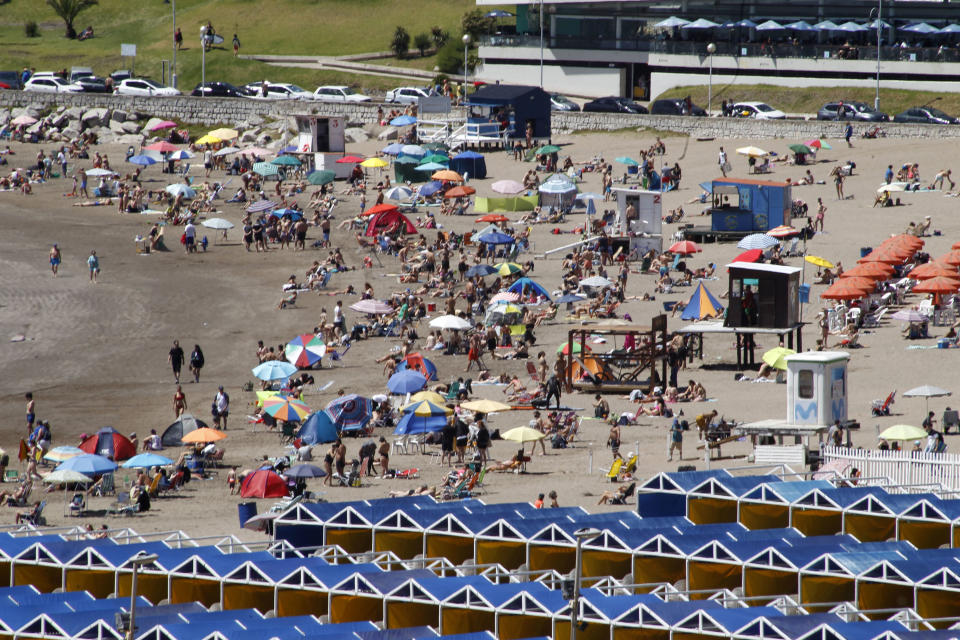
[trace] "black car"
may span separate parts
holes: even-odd
[[[704,109],[696,105],[691,103],[691,107],[688,111],[686,100],[677,98],[675,99],[662,99],[654,101],[651,105],[650,113],[657,115],[674,115],[679,116],[690,115],[702,117],[707,115]]]
[[[950,116],[935,108],[923,106],[910,108],[894,117],[894,122],[907,123],[946,124],[960,124],[960,119]]]
[[[246,97],[246,95],[242,90],[231,84],[226,82],[208,82],[206,83],[199,83],[193,90],[190,95],[195,96],[220,97]]]
[[[94,76],[85,76],[76,80],[75,83],[80,85],[83,89],[84,92],[97,93],[109,93],[112,91],[106,86],[105,79]]]
[[[9,89],[18,90],[22,88],[21,77],[20,72],[14,71],[0,71],[0,89]]]
[[[596,99],[583,105],[582,111],[587,112],[627,113],[640,114],[647,114],[648,110],[640,104],[626,98],[610,96]]]
[[[834,101],[826,103],[817,113],[817,120],[829,120],[833,121],[840,120],[844,121],[848,120],[874,122],[885,122],[889,121],[889,116],[885,113],[876,110],[865,103],[859,102]]]

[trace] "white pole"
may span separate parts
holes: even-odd
[[[543,82],[544,70],[544,5],[543,0],[541,0],[539,10],[540,43],[540,88],[543,89],[544,81]]]
[[[709,69],[708,92],[708,104],[707,115],[710,116],[712,112],[712,80],[713,60],[713,56],[716,50],[716,45],[712,42],[707,45],[707,50],[709,57]]]
[[[177,85],[176,60],[177,47],[176,38],[176,0],[171,0],[172,4],[173,26],[172,25],[173,35],[173,46],[171,70],[171,86],[176,89]]]
[[[205,61],[206,39],[206,25],[200,27],[201,35],[202,66],[201,86],[205,88]],[[205,91],[201,91],[201,96],[205,96]]]
[[[880,67],[882,18],[882,0],[878,0],[877,17],[876,29],[877,33],[877,68],[876,79],[875,110],[879,110],[880,98]]]

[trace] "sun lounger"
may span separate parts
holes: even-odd
[[[41,526],[45,523],[42,514],[47,501],[41,501],[31,510],[27,512],[22,512],[17,514],[16,519],[16,524],[25,523],[35,526]]]

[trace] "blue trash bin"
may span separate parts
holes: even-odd
[[[803,284],[798,286],[798,294],[799,302],[804,303],[809,303],[810,288],[811,288],[809,284]]]
[[[257,515],[257,506],[256,502],[243,502],[238,504],[238,508],[239,526],[242,528],[249,519]]]

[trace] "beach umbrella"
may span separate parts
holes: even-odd
[[[538,188],[539,193],[556,194],[561,194],[568,193],[572,191],[576,191],[576,187],[572,182],[568,182],[557,180],[550,180],[543,182]]]
[[[432,174],[431,177],[433,180],[437,180],[451,182],[463,182],[463,177],[458,173],[449,169],[441,169]]]
[[[241,497],[246,498],[279,498],[288,496],[288,489],[285,481],[277,474],[273,471],[268,469],[260,469],[249,474],[243,481],[241,485]]]
[[[815,150],[803,144],[798,143],[787,146],[790,150],[796,153],[800,153],[807,154],[815,153]]]
[[[465,185],[460,185],[447,190],[444,194],[443,198],[452,198],[465,197],[477,193],[475,188]]]
[[[889,441],[905,441],[923,439],[927,437],[926,431],[920,427],[903,424],[898,424],[889,427],[879,434],[878,438]]]
[[[281,171],[277,165],[266,162],[258,162],[253,164],[253,171],[258,174],[265,177],[276,175]]]
[[[346,155],[336,160],[336,163],[345,164],[358,164],[363,162],[364,158],[359,156],[351,155]]]
[[[825,20],[813,25],[815,29],[823,31],[837,30],[838,26],[833,22],[828,20]]]
[[[941,34],[947,35],[960,33],[960,25],[956,24],[950,24],[940,29],[939,32]]]
[[[300,439],[302,444],[309,445],[313,445],[323,443],[335,442],[339,436],[337,429],[327,411],[318,411],[311,414],[301,423],[301,427],[297,433],[297,437]]]
[[[440,431],[446,426],[449,418],[445,415],[437,415],[419,416],[411,412],[403,415],[397,423],[394,432],[395,435],[410,435]]]
[[[750,249],[740,254],[733,259],[732,262],[744,262],[751,263],[759,261],[763,256],[763,251],[760,249]]]
[[[534,151],[535,155],[539,155],[557,153],[561,151],[561,147],[551,144],[541,146]]]
[[[343,430],[360,429],[371,420],[373,408],[371,399],[355,394],[349,394],[337,398],[330,402],[325,409],[337,427]]]
[[[755,233],[746,236],[738,242],[737,247],[744,250],[753,249],[758,249],[765,250],[779,244],[778,240],[764,233]]]
[[[850,269],[843,272],[839,278],[845,278],[857,276],[878,279],[886,279],[893,275],[895,271],[893,267],[884,263],[878,262],[866,262],[868,263],[859,264]]]
[[[523,267],[517,263],[509,262],[502,263],[499,263],[494,266],[498,274],[505,277],[513,274],[522,273]]]
[[[874,279],[862,276],[854,276],[852,277],[842,279],[846,286],[849,286],[861,289],[868,292],[872,292],[876,289],[877,281]]]
[[[165,189],[165,191],[176,197],[180,196],[182,194],[184,198],[191,198],[195,197],[196,193],[192,188],[185,184],[180,183],[168,185]]]
[[[188,433],[181,438],[181,443],[208,443],[218,441],[227,438],[227,435],[221,431],[206,427],[202,427]]]
[[[307,175],[307,180],[311,185],[320,186],[334,182],[336,176],[335,172],[328,170],[316,170]]]
[[[94,434],[85,439],[78,447],[88,454],[96,454],[114,460],[124,460],[136,455],[136,449],[129,439],[112,427],[104,427]]]
[[[828,142],[818,139],[813,139],[805,142],[806,145],[812,148],[816,149],[827,150],[831,150],[832,146]]]
[[[164,466],[173,464],[173,460],[161,455],[149,452],[145,452],[132,457],[121,465],[122,468],[147,468]]]
[[[804,258],[806,262],[813,264],[818,267],[825,268],[834,268],[835,265],[829,261],[823,258],[813,255],[809,255]]]
[[[99,168],[94,168],[92,169],[86,170],[86,174],[91,177],[99,177],[116,175],[116,172],[107,169]]]
[[[785,29],[785,27],[773,20],[768,20],[764,22],[757,25],[756,28],[759,31],[764,31],[781,30]]]
[[[277,166],[292,166],[297,167],[302,165],[301,161],[297,158],[291,155],[282,155],[277,157],[270,161],[270,164]]]
[[[576,354],[582,353],[584,350],[589,351],[593,350],[589,346],[577,341],[573,343],[573,353]],[[564,342],[559,345],[556,350],[556,354],[569,355],[570,342]]]
[[[240,155],[246,155],[259,157],[263,157],[273,153],[273,151],[262,147],[257,147],[255,146],[246,148],[240,151]]]
[[[580,281],[580,286],[585,287],[603,289],[601,288],[612,286],[613,282],[601,276],[592,276]]]
[[[909,390],[904,393],[904,397],[923,397],[925,401],[925,412],[929,411],[929,398],[934,397],[946,397],[952,395],[951,391],[934,386],[928,385],[924,385]]]
[[[401,150],[401,154],[418,158],[422,158],[427,155],[427,151],[424,147],[417,145],[404,145]]]
[[[195,155],[185,150],[177,150],[168,154],[166,159],[171,160],[177,161],[181,160],[190,159]]]
[[[616,162],[629,166],[639,166],[639,163],[635,160],[629,157],[619,157],[615,158]]]
[[[446,165],[441,163],[433,162],[427,162],[417,166],[416,169],[418,171],[424,171],[437,172],[446,169]]]
[[[263,407],[265,412],[279,420],[291,422],[299,422],[308,416],[312,411],[308,405],[301,401],[289,396],[286,397],[274,396],[264,400]]]
[[[653,26],[656,28],[672,28],[681,27],[690,23],[690,21],[678,17],[672,16],[654,24]]]
[[[207,134],[200,138],[195,141],[195,144],[200,145],[210,145],[219,143],[224,141],[217,137]]]
[[[960,273],[957,268],[948,266],[937,262],[927,262],[916,267],[906,274],[909,278],[920,280],[936,277],[949,277],[956,278],[960,277]]]
[[[490,304],[501,302],[506,302],[511,303],[516,302],[520,300],[520,294],[509,291],[501,291],[494,295],[490,300]]]
[[[272,210],[277,207],[277,203],[267,200],[258,200],[247,207],[246,211],[249,213],[260,213]]]
[[[910,183],[904,182],[891,182],[883,185],[877,189],[877,193],[880,194],[886,192],[904,192],[909,184]]]
[[[406,186],[395,186],[385,192],[385,197],[392,200],[402,201],[411,199],[413,195],[413,190]]]
[[[147,156],[151,158],[157,162],[161,162],[165,159],[164,155],[160,152],[151,150],[144,150],[141,155]]]
[[[582,296],[573,293],[569,293],[560,297],[554,301],[558,304],[571,304],[585,300],[587,299]]]
[[[206,134],[222,141],[228,141],[237,138],[239,135],[239,131],[229,128],[218,128]]]
[[[85,451],[77,447],[69,446],[60,446],[52,449],[43,456],[43,459],[58,463],[73,457],[86,453]]]
[[[428,390],[423,390],[413,394],[410,398],[410,403],[422,402],[423,401],[428,401],[436,405],[445,406],[448,400],[442,395],[436,392]]]
[[[166,153],[173,152],[179,150],[178,147],[166,141],[161,141],[142,147],[146,150],[158,151],[162,153]]]
[[[787,370],[786,356],[796,354],[795,350],[783,347],[776,347],[764,353],[762,357],[763,362],[767,364],[771,367],[780,370]]]
[[[700,281],[696,289],[684,308],[681,317],[684,320],[702,320],[708,318],[717,318],[723,316],[724,308],[722,304],[711,294],[702,281]]]
[[[380,300],[370,299],[364,299],[366,300],[361,300],[351,305],[349,309],[362,313],[370,315],[376,315],[392,313],[395,309],[389,304]]]
[[[428,155],[421,159],[422,164],[430,163],[449,164],[450,158],[446,155],[442,153],[435,152]]]
[[[960,250],[952,250],[937,258],[936,262],[954,267],[960,266]]]
[[[462,403],[461,407],[470,411],[486,414],[512,410],[512,406],[494,400],[486,399],[480,399]]]
[[[420,186],[417,190],[418,196],[430,197],[443,190],[443,184],[439,181],[432,181]]]
[[[508,325],[514,324],[522,318],[523,311],[519,306],[507,303],[508,304],[498,304],[489,306],[484,322],[489,325],[493,324]]]
[[[222,148],[214,153],[214,156],[226,156],[240,151],[239,147],[230,146]]]
[[[436,365],[431,361],[418,352],[414,352],[402,359],[397,366],[397,371],[411,369],[419,371],[429,380],[438,381],[438,371]]]
[[[234,224],[222,218],[211,218],[201,222],[202,226],[217,230],[228,230],[234,228]]]
[[[381,203],[371,207],[361,213],[362,216],[370,216],[382,213],[397,211],[400,209],[395,204]]]
[[[489,18],[497,18],[495,19],[513,17],[513,14],[508,11],[503,10],[499,9],[495,9],[483,14]]]
[[[790,237],[799,234],[800,230],[788,225],[781,225],[767,231],[766,234],[772,237],[780,239]]]
[[[151,156],[147,155],[134,155],[127,159],[128,162],[134,164],[141,166],[148,166],[157,163],[157,160]]]
[[[148,129],[152,132],[173,128],[174,128],[178,125],[175,122],[166,120],[168,121],[162,121],[155,124]]]
[[[500,435],[505,440],[521,443],[533,442],[543,439],[547,435],[537,429],[532,428],[528,426],[520,426],[509,430]]]
[[[550,296],[547,290],[541,285],[530,278],[526,277],[520,277],[506,291],[522,295],[526,294],[530,290],[534,291],[536,295],[544,298],[550,300]]]
[[[857,32],[868,31],[866,27],[857,23],[851,21],[847,21],[837,26],[836,30],[851,33]]]
[[[960,288],[960,280],[941,276],[937,276],[922,281],[913,287],[911,291],[915,293],[943,294],[956,293]]]
[[[756,146],[747,146],[745,147],[737,148],[736,153],[738,154],[756,158],[759,157],[765,157],[770,153]]]
[[[389,163],[381,158],[376,157],[373,157],[365,159],[360,165],[366,168],[381,168],[389,166]]]
[[[870,262],[880,262],[895,265],[902,264],[908,256],[892,247],[889,249],[876,249],[866,256],[857,260],[858,264]]]
[[[915,310],[911,309],[902,309],[891,315],[892,319],[904,322],[923,322],[928,320],[927,317]]]
[[[500,245],[513,244],[517,241],[513,236],[497,231],[490,231],[480,235],[474,236],[473,240],[492,245]]]
[[[309,464],[300,464],[291,467],[285,471],[284,475],[288,478],[302,479],[315,478],[321,478],[326,476],[326,472],[318,466]]]
[[[418,371],[407,369],[393,374],[387,381],[387,387],[392,393],[399,394],[413,393],[422,390],[427,383],[426,377]]]
[[[392,143],[381,149],[381,153],[393,156],[398,156],[402,151],[403,145],[399,143]]]
[[[491,184],[491,190],[497,193],[504,194],[516,194],[526,190],[522,183],[514,180],[501,180]]]
[[[258,379],[266,381],[275,380],[280,380],[288,378],[297,372],[297,367],[288,362],[278,361],[267,361],[252,369],[252,372]]]
[[[923,22],[921,23],[913,24],[903,28],[900,30],[921,34],[939,33],[939,29],[928,24],[928,23]]]
[[[471,328],[472,326],[471,322],[465,319],[455,315],[443,315],[431,320],[428,325],[432,328],[447,330],[466,330]]]
[[[668,250],[669,252],[684,255],[691,255],[698,252],[701,252],[701,249],[694,241],[684,240],[673,243]]]
[[[288,362],[298,368],[305,369],[311,367],[322,359],[326,352],[327,348],[322,338],[314,334],[302,334],[295,337],[286,344],[284,348],[284,355]]]
[[[413,125],[417,122],[417,118],[413,116],[409,115],[400,115],[390,120],[389,125],[396,127],[401,127]]]
[[[481,276],[481,277],[497,273],[499,270],[490,265],[484,264],[479,264],[470,267],[466,272],[466,276],[470,278]]]
[[[865,297],[868,292],[861,288],[846,284],[847,279],[839,279],[821,294],[821,298],[827,299],[850,300],[859,299]]]
[[[115,462],[102,456],[91,454],[83,454],[64,461],[57,466],[54,470],[70,470],[79,472],[88,476],[105,474],[115,471],[118,467]]]
[[[492,213],[481,216],[475,219],[475,222],[483,222],[492,223],[509,222],[509,218],[501,214],[497,213]]]
[[[812,25],[810,25],[807,21],[799,21],[793,22],[785,25],[785,28],[796,31],[800,31],[805,32],[814,31],[817,29]]]
[[[428,400],[419,400],[408,404],[402,407],[402,413],[412,413],[420,417],[446,415],[453,415],[453,410],[445,405],[432,402]]]
[[[88,484],[91,480],[89,477],[78,471],[70,469],[59,469],[59,468],[43,476],[43,482],[49,484]]]
[[[722,26],[719,24],[711,21],[704,18],[700,18],[696,20],[685,25],[681,26],[681,29],[711,29]]]

